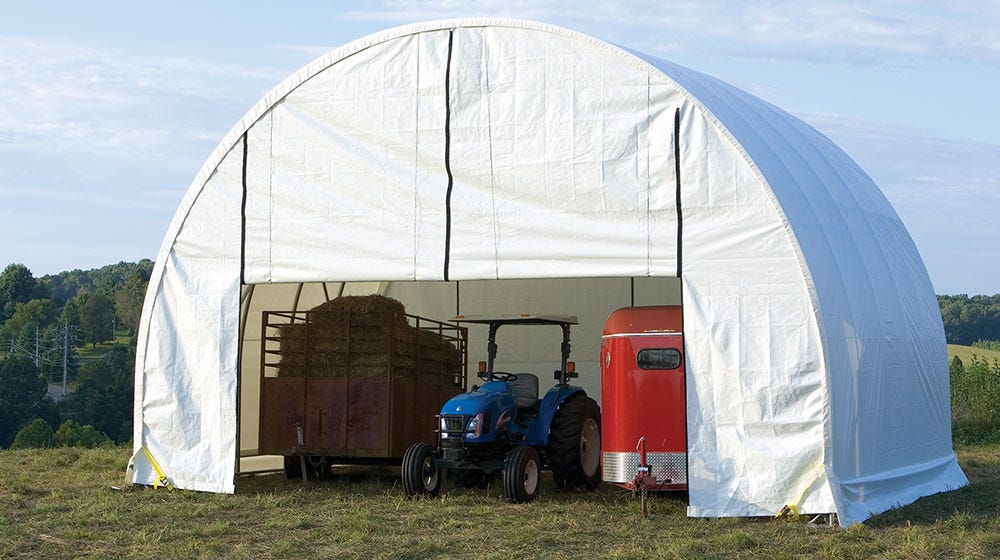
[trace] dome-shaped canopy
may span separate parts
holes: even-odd
[[[459,282],[465,306],[501,306],[510,300],[563,301],[569,309],[547,309],[601,320],[621,302],[627,279],[680,278],[686,347],[690,515],[772,515],[788,503],[808,512],[837,512],[843,524],[966,482],[951,452],[947,357],[940,314],[925,268],[903,224],[875,185],[848,156],[810,126],[745,92],[697,72],[560,28],[520,21],[481,19],[415,24],[366,37],[322,56],[267,94],[222,141],[190,187],[163,242],[145,303],[136,368],[135,445],[150,448],[178,487],[231,493],[240,431],[256,402],[239,394],[256,374],[253,290],[301,308],[300,298],[329,299],[332,291],[377,289],[424,308],[453,314]],[[595,361],[597,342],[576,336],[573,353]],[[156,474],[137,464],[135,481],[150,483]]]

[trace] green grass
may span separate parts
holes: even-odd
[[[77,357],[81,362],[99,359],[111,348],[116,345],[125,345],[127,346],[131,344],[131,335],[127,330],[121,329],[116,329],[114,339],[102,342],[95,345],[88,343],[76,349]]]
[[[972,482],[968,488],[927,498],[845,530],[782,519],[694,519],[685,517],[685,503],[678,498],[656,497],[650,501],[650,518],[639,518],[637,503],[626,491],[604,484],[595,493],[557,492],[547,478],[538,502],[516,506],[505,502],[497,485],[479,491],[447,487],[438,499],[410,501],[403,498],[395,475],[390,469],[343,475],[305,487],[278,474],[240,478],[234,496],[132,487],[118,492],[110,487],[122,483],[128,448],[0,451],[0,557],[21,558],[520,558],[886,558],[994,558],[1000,556],[1000,446],[958,448],[959,459]]]

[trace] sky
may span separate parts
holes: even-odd
[[[1000,292],[1000,56],[1000,0],[918,1],[723,1],[581,0],[558,2],[515,0],[426,0],[257,2],[46,0],[5,4],[0,21],[0,265],[23,262],[36,276],[154,257],[181,198],[216,144],[268,90],[321,54],[360,37],[398,25],[443,18],[489,16],[535,20],[572,29],[716,76],[792,113],[832,139],[861,165],[892,203],[919,248],[937,294],[995,294]]]

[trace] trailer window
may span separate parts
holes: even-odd
[[[637,355],[637,363],[639,368],[645,370],[671,370],[676,369],[680,366],[681,360],[681,355],[679,350],[671,348],[647,348],[639,351]]]

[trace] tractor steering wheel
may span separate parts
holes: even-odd
[[[494,371],[492,375],[495,378],[499,380],[508,382],[517,380],[518,376],[516,374],[507,372]]]

